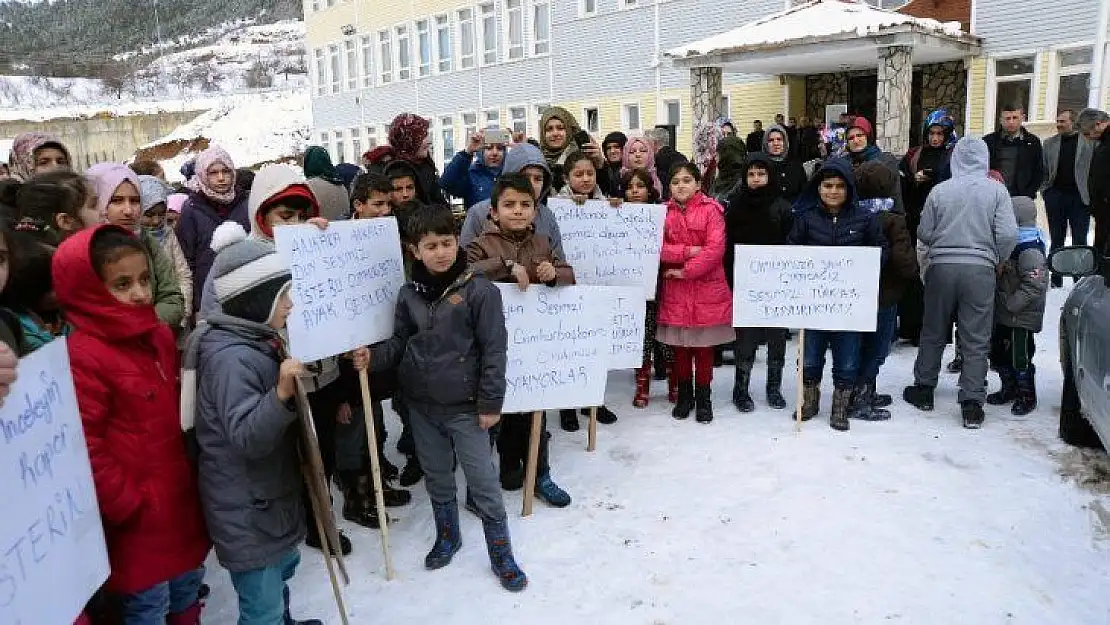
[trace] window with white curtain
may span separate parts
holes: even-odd
[[[337,164],[346,162],[346,147],[344,139],[344,134],[342,130],[337,130],[333,132],[334,138],[334,144],[335,148],[334,159]]]
[[[475,67],[475,31],[474,14],[473,9],[468,8],[457,11],[457,24],[459,47],[459,64],[462,69],[467,69]]]
[[[395,29],[397,52],[398,79],[403,81],[411,78],[411,70],[412,64],[410,35],[407,25],[398,25]]]
[[[482,32],[481,59],[482,65],[491,65],[497,63],[498,39],[497,23],[495,6],[492,2],[480,4],[478,7],[479,15],[479,22]]]
[[[506,55],[508,59],[513,60],[524,58],[524,19],[523,0],[505,0],[506,44]]]
[[[342,83],[342,77],[340,53],[338,45],[333,44],[328,46],[329,60],[329,70],[331,81],[331,93],[335,94],[340,92]]]
[[[418,58],[418,76],[425,77],[430,75],[432,70],[432,43],[430,29],[428,20],[418,20],[416,23]]]
[[[387,84],[393,81],[393,58],[391,32],[388,30],[383,30],[378,32],[379,50],[379,76],[381,84]]]
[[[452,71],[452,64],[453,54],[450,24],[449,19],[447,15],[440,15],[435,17],[437,57],[437,68],[440,73]]]
[[[374,81],[373,58],[373,51],[374,45],[372,36],[367,35],[360,38],[361,48],[362,76],[362,87],[367,88],[372,87]]]
[[[328,88],[329,81],[327,73],[327,65],[325,51],[322,47],[314,50],[314,54],[316,73],[316,95],[321,96],[326,95]]]
[[[449,162],[453,157],[455,152],[454,131],[454,121],[452,116],[441,116],[440,121],[442,148],[441,152],[444,163]]]
[[[355,40],[349,39],[344,41],[344,45],[346,70],[346,90],[353,91],[358,88],[358,74],[359,68],[357,56],[357,48]]]
[[[359,128],[350,128],[350,135],[353,159],[356,163],[361,158],[362,150],[361,132]]]
[[[537,55],[542,55],[550,53],[550,3],[546,0],[538,0],[533,2],[531,16],[531,40],[532,54]]]

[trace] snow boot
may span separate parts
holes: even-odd
[[[755,405],[749,391],[751,372],[754,363],[747,361],[738,361],[736,366],[734,388],[732,394],[732,400],[737,409],[743,413],[752,413],[755,409]]]
[[[934,398],[934,387],[915,384],[905,388],[903,392],[903,400],[920,410],[928,412],[934,410],[935,405]]]
[[[560,424],[563,430],[569,432],[576,432],[580,429],[580,425],[578,417],[577,411],[573,409],[564,409],[560,411]]]
[[[830,417],[830,425],[834,430],[841,431],[848,431],[850,428],[849,416],[852,406],[852,402],[853,388],[846,388],[838,387],[834,389]]]
[[[571,496],[554,482],[550,475],[550,471],[544,471],[537,477],[535,491],[536,496],[552,507],[563,508],[569,506],[572,501]]]
[[[305,543],[309,547],[322,551],[323,543],[320,537],[315,523],[309,521]],[[349,555],[352,550],[352,545],[350,540],[342,531],[338,531],[338,535],[340,552],[343,556]],[[336,556],[333,544],[332,549],[332,554]]]
[[[203,605],[200,601],[194,603],[181,612],[169,614],[166,619],[166,625],[200,625],[201,622],[200,617],[202,611]]]
[[[344,472],[343,483],[344,504],[342,510],[342,517],[346,520],[371,529],[380,529],[380,520],[377,514],[376,505],[369,482],[369,478],[358,474],[361,472]],[[397,491],[403,492],[407,495],[407,491]]]
[[[713,421],[713,416],[711,394],[711,387],[707,385],[695,387],[696,421],[699,423],[707,424]]]
[[[283,625],[323,625],[323,621],[317,619],[297,620],[292,617],[290,611],[290,592],[288,586],[286,586],[283,591],[285,609],[283,617]]]
[[[873,379],[868,382],[868,384],[872,397],[872,406],[875,408],[887,408],[893,404],[893,399],[891,395],[887,394],[879,394],[877,391],[877,381]]]
[[[435,570],[447,566],[461,547],[461,536],[457,501],[453,500],[446,503],[432,503],[433,514],[436,530],[436,539],[430,551],[425,558],[425,566],[427,570]]]
[[[961,414],[963,422],[963,427],[967,429],[980,429],[983,425],[985,419],[985,415],[981,404],[973,400],[966,400],[961,403]]]
[[[678,388],[677,399],[671,416],[676,419],[687,419],[695,407],[694,391],[692,381],[688,380],[678,384]]]
[[[802,421],[807,421],[812,419],[819,413],[820,407],[820,381],[806,381],[803,385]]]
[[[525,474],[524,468],[518,465],[516,466],[508,465],[507,467],[503,457],[499,471],[500,483],[503,490],[510,491],[520,490],[523,486]]]
[[[668,379],[671,368],[665,354],[665,350],[656,348],[654,351],[654,379],[657,381],[662,381]]]
[[[890,411],[883,409],[874,407],[873,390],[869,384],[862,384],[855,387],[855,394],[850,417],[864,421],[883,421],[888,420],[892,417]]]
[[[669,403],[673,404],[677,403],[679,395],[678,382],[674,372],[673,363],[668,363],[667,367],[668,395],[668,399]]]
[[[783,365],[773,365],[769,364],[767,373],[766,392],[766,397],[769,406],[775,409],[786,409],[787,403],[781,391],[783,369]]]
[[[1013,403],[1018,397],[1018,390],[1017,373],[1012,367],[997,367],[997,372],[1000,378],[1001,386],[999,391],[989,394],[986,399],[987,404],[994,406],[998,406]]]
[[[1025,416],[1037,409],[1037,396],[1035,382],[1035,375],[1031,369],[1021,371],[1016,374],[1016,397],[1011,409],[1012,414],[1016,416]]]
[[[503,588],[512,592],[518,592],[524,590],[528,581],[526,575],[517,564],[513,555],[506,519],[497,520],[483,519],[483,527],[492,571],[498,577]]]
[[[605,406],[603,405],[597,408],[597,422],[604,425],[610,425],[616,423],[618,420],[618,416]]]
[[[415,485],[423,478],[424,474],[418,458],[415,454],[406,457],[406,461],[405,465],[401,471],[399,482],[402,487],[410,487]]]
[[[633,403],[634,408],[641,409],[646,408],[649,403],[650,390],[652,378],[651,367],[651,362],[649,360],[645,362],[643,367],[635,371],[635,393]]]

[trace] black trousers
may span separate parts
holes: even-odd
[[[497,445],[502,469],[525,469],[528,455],[532,413],[502,414],[497,441]],[[550,434],[547,430],[545,414],[542,418],[541,429],[542,433],[540,444],[537,475],[542,475],[549,472],[549,454],[548,450]]]

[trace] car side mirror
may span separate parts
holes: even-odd
[[[1097,273],[1102,259],[1095,248],[1084,246],[1072,246],[1058,249],[1049,256],[1049,266],[1053,272],[1067,277],[1080,278]]]

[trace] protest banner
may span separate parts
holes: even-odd
[[[571,200],[551,199],[547,204],[556,217],[567,262],[574,268],[577,283],[581,285],[641,287],[648,301],[655,299],[666,209],[663,205],[626,203],[614,208],[606,201],[591,200],[579,205]]]
[[[609,370],[635,369],[643,366],[645,325],[646,321],[646,302],[642,291],[634,287],[605,287],[600,289],[611,304],[611,336]]]
[[[19,362],[19,376],[0,410],[0,482],[3,486],[6,510],[0,517],[0,623],[15,625],[72,625],[91,596],[109,577],[109,563],[87,448],[71,373],[65,339],[58,338]]]
[[[396,218],[332,221],[324,231],[313,225],[282,226],[275,229],[275,241],[278,253],[291,270],[293,281],[291,292],[294,307],[288,321],[290,348],[293,357],[306,362],[318,360],[383,340],[391,336],[398,293],[404,282],[403,261]]]

